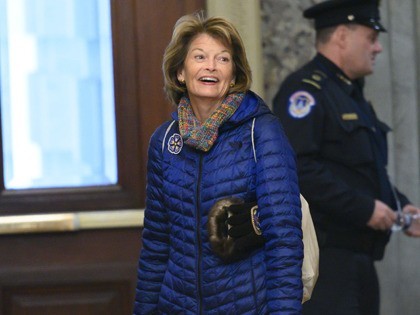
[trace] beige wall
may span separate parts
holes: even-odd
[[[416,204],[420,205],[419,125],[419,111],[420,107],[419,88],[419,56],[418,52],[420,41],[419,29],[420,21],[420,3],[416,0],[399,1],[395,0],[382,0],[382,16],[388,32],[380,37],[384,50],[377,62],[375,73],[367,81],[368,93],[375,102],[377,112],[393,129],[390,139],[390,160],[389,171],[396,185]],[[396,233],[388,246],[387,252],[384,260],[377,264],[379,273],[382,291],[382,301],[381,310],[383,315],[405,314],[410,315],[418,314],[420,307],[420,274],[418,266],[420,265],[420,239],[408,238],[402,233]]]
[[[264,97],[264,81],[262,67],[262,50],[261,35],[260,3],[259,0],[207,0],[207,14],[210,16],[222,16],[228,19],[235,24],[243,40],[253,76],[252,90],[254,91],[262,97]]]

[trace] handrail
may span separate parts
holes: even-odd
[[[24,234],[31,233],[64,232],[93,229],[131,228],[132,227],[142,227],[144,218],[144,209],[130,209],[128,210],[96,211],[50,214],[38,214],[7,216],[0,216],[0,234]]]

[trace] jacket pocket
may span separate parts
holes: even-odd
[[[372,145],[373,140],[372,135],[373,131],[365,124],[359,120],[345,120],[340,117],[336,119],[333,128],[326,128],[328,133],[326,136],[326,141],[321,151],[324,158],[328,159],[349,165],[357,165],[366,163],[370,163],[374,161],[374,153]]]

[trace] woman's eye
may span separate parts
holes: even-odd
[[[202,55],[196,55],[194,58],[194,59],[199,60],[203,60],[204,58],[204,56]]]
[[[217,59],[221,62],[225,62],[225,63],[230,61],[229,57],[222,56]]]

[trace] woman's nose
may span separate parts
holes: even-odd
[[[215,70],[216,66],[216,61],[214,59],[210,59],[210,57],[206,62],[206,69],[210,71],[211,71]]]

